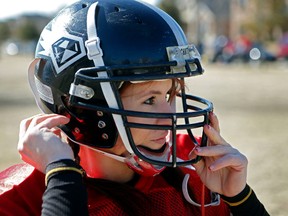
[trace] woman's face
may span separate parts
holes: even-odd
[[[169,91],[172,86],[172,80],[164,80],[162,81],[153,81],[140,83],[130,84],[124,87],[121,93],[122,102],[125,110],[129,110],[145,112],[158,113],[170,113],[175,111],[170,101],[168,101],[169,97]],[[159,150],[165,145],[166,139],[168,132],[167,130],[155,130],[147,129],[131,128],[131,132],[136,145],[144,147],[149,150]],[[155,125],[171,125],[171,120],[167,119],[155,119],[149,118],[131,117],[127,117],[129,122],[150,124]],[[115,148],[122,151],[126,151],[121,139],[118,138]],[[121,154],[124,152],[116,152]]]

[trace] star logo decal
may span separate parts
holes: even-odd
[[[58,74],[66,68],[75,62],[79,59],[86,55],[84,46],[83,39],[74,35],[72,35],[67,32],[61,32],[61,34],[46,29],[42,32],[39,44],[42,48],[42,50],[38,52],[40,55],[44,55],[50,57],[53,63],[56,73]],[[61,38],[57,37],[57,35],[61,35]]]

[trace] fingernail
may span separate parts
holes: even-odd
[[[211,126],[207,124],[206,127],[209,131],[211,128]]]
[[[194,149],[198,152],[201,152],[203,150],[199,147],[197,147]]]
[[[209,170],[213,171],[215,168],[212,164],[210,167],[209,165]]]

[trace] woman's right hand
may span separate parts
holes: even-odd
[[[53,114],[41,114],[22,120],[20,126],[18,148],[20,155],[22,160],[33,166],[40,171],[44,173],[47,165],[52,162],[57,161],[63,159],[74,159],[74,155],[72,150],[70,146],[66,143],[62,141],[61,136],[61,131],[56,127],[59,125],[66,124],[69,122],[69,118],[61,115]]]
[[[194,153],[200,156],[202,156],[202,160],[192,166],[196,167],[195,168],[203,183],[212,191],[230,197],[236,196],[238,194],[245,188],[247,180],[247,168],[248,162],[246,157],[236,149],[234,148],[228,143],[225,140],[220,134],[220,130],[218,118],[214,113],[210,113],[209,117],[210,121],[210,125],[204,125],[204,131],[208,138],[208,146],[204,147],[197,147]]]

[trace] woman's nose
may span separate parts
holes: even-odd
[[[164,102],[166,103],[161,104],[159,108],[159,113],[175,113],[175,108],[174,104],[169,102]],[[171,118],[158,118],[157,120],[157,124],[162,125],[172,125],[172,120],[173,122],[172,116],[171,114]]]

